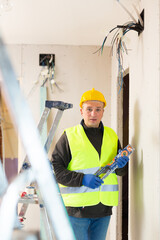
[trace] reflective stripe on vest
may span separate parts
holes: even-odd
[[[110,192],[113,191],[118,191],[118,185],[102,185],[100,190],[100,188],[92,189],[84,186],[78,187],[63,187],[59,188],[61,189],[61,194],[65,194],[80,193],[91,192],[106,191]]]
[[[71,171],[80,172],[86,174],[93,174],[101,167],[107,164],[116,156],[117,152],[117,148],[118,138],[115,132],[111,128],[105,127],[104,128],[101,150],[101,156],[99,160],[99,155],[87,137],[83,128],[82,125],[77,125],[77,126],[67,129],[66,132],[71,152],[72,158],[67,168],[67,169]],[[88,206],[92,206],[97,204],[101,201],[104,205],[113,206],[118,205],[118,183],[116,174],[112,173],[104,180],[104,184],[99,188],[94,189],[88,188],[84,186],[78,187],[69,187],[60,185],[60,189],[63,199],[65,205],[73,207]]]
[[[76,172],[80,172],[86,174],[94,174],[98,169],[99,171],[99,167],[93,167],[95,168],[90,168],[84,169],[76,170]]]

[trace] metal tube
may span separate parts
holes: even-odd
[[[6,94],[6,98],[14,119],[17,127],[31,164],[33,172],[36,178],[44,203],[57,239],[60,240],[70,240],[75,239],[74,234],[68,219],[68,216],[65,209],[60,194],[59,196],[58,188],[57,184],[53,176],[48,162],[47,155],[44,150],[40,141],[40,137],[37,129],[32,117],[31,112],[20,90],[19,85],[14,72],[7,53],[2,40],[0,37],[0,67],[3,78],[3,86]],[[63,225],[63,231],[61,230]]]

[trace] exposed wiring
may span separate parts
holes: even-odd
[[[113,50],[115,43],[116,45],[116,55],[118,62],[118,76],[119,94],[123,86],[123,76],[124,72],[123,63],[123,55],[124,53],[128,54],[128,50],[126,44],[124,40],[124,37],[130,30],[138,32],[138,36],[144,29],[144,24],[142,19],[135,6],[133,6],[138,16],[139,21],[136,21],[136,20],[133,16],[120,1],[117,0],[119,3],[123,8],[129,15],[132,19],[133,21],[128,22],[123,25],[118,25],[110,30],[107,35],[106,35],[100,48],[95,52],[94,53],[101,51],[101,55],[103,52],[104,46],[107,40],[109,35],[114,31],[116,30],[111,41],[111,51],[113,55]]]
[[[55,55],[53,54],[44,54],[44,56],[40,61],[40,65],[45,66],[46,66],[47,70],[47,71],[44,75],[41,71],[41,75],[43,75],[43,81],[41,85],[41,87],[43,87],[48,81],[52,92],[53,92],[53,85],[55,85],[61,92],[62,90],[58,85],[55,80]]]
[[[55,80],[55,67],[52,61],[51,67],[49,64],[47,68],[47,74],[46,72],[43,76],[43,84],[42,82],[41,87],[44,87],[47,82],[49,83],[51,91],[53,92],[53,86],[55,85],[58,89],[59,91],[63,91],[59,86]]]
[[[49,63],[53,65],[53,55],[51,55],[51,57],[49,61]]]
[[[52,92],[53,92],[53,86],[55,85],[57,87],[59,91],[63,91],[59,86],[55,80],[55,66],[53,60],[53,55],[49,56],[51,57],[49,59],[48,56],[45,55],[41,60],[40,63],[42,67],[41,69],[38,77],[28,94],[27,97],[28,98],[32,95],[38,86],[43,87],[48,83]]]
[[[133,4],[132,4],[135,11],[137,15],[139,20],[142,27],[144,27],[144,23],[141,16],[138,11],[135,5]]]
[[[144,24],[142,18],[139,13],[135,5],[135,4],[132,3],[132,5],[138,17],[138,19],[142,27],[143,26],[144,28]],[[121,6],[127,13],[132,19],[135,23],[138,23],[134,17],[133,16],[123,4],[118,0],[117,1]]]
[[[116,29],[118,27],[114,27],[116,28],[111,29],[107,35],[105,37],[103,41],[102,45],[98,50],[93,53],[94,54],[100,51],[101,49],[101,54],[103,52],[103,48],[106,41],[110,33]]]
[[[143,29],[143,28],[139,23],[135,23],[132,21],[122,25],[118,25],[109,31],[109,32],[104,39],[101,48],[97,50],[102,52],[101,53],[102,55],[104,47],[104,46],[107,39],[110,33],[111,33],[115,30],[117,30],[112,39],[111,44],[111,50],[113,55],[113,49],[116,42],[116,51],[118,62],[118,76],[119,94],[123,86],[123,75],[124,71],[123,66],[123,53],[129,54],[124,40],[124,36],[127,35],[125,34],[132,30],[137,31],[139,34]]]

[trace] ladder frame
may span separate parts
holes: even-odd
[[[47,138],[44,147],[45,150],[48,154],[51,143],[58,127],[60,121],[64,110],[68,109],[73,107],[73,105],[69,103],[65,103],[61,101],[47,101],[49,100],[45,101],[45,108],[40,119],[39,123],[37,128],[38,128],[39,133],[41,133],[43,128],[43,126],[49,115],[51,109],[53,108],[57,108],[58,110],[54,120],[52,124]],[[29,198],[26,197],[19,199],[19,203],[23,203],[21,207],[20,211],[18,215],[21,221],[25,219],[25,215],[30,203],[39,204],[40,208],[40,211],[42,215],[42,219],[44,224],[44,227],[47,238],[48,239],[52,240],[53,238],[53,232],[50,226],[48,216],[41,196],[39,191],[38,190],[37,184],[35,184],[34,183],[37,194],[37,198],[33,200],[30,196]],[[24,160],[21,168],[20,171],[21,172],[31,167],[28,157],[26,156]]]

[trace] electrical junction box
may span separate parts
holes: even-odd
[[[143,27],[141,24],[139,19],[138,21],[139,27],[140,25],[142,29],[141,30],[138,34],[138,37],[141,33],[142,31],[143,33],[144,27],[144,8],[140,14],[140,16],[143,22]]]
[[[55,65],[55,54],[39,54],[39,66],[43,66],[54,67]]]

